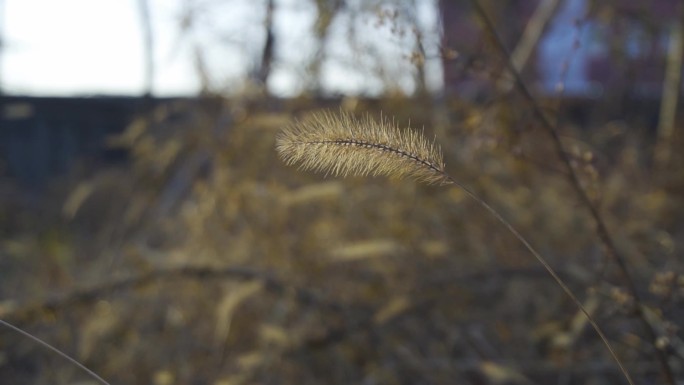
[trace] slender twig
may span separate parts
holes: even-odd
[[[661,364],[667,383],[671,385],[676,385],[673,373],[664,351],[657,346],[657,335],[644,315],[642,302],[635,283],[627,267],[625,260],[619,252],[603,218],[582,185],[571,163],[571,159],[565,151],[557,130],[542,110],[511,61],[509,53],[486,12],[478,0],[470,0],[488,31],[493,36],[496,46],[505,58],[508,68],[515,80],[517,87],[532,109],[533,113],[551,137],[556,152],[568,171],[569,180],[581,201],[589,211],[595,224],[597,233],[606,253],[618,266],[624,281],[634,301],[634,313],[640,320],[656,352],[657,357]]]
[[[40,345],[52,351],[58,355],[81,369],[100,383],[104,385],[111,385],[101,377],[94,372],[78,361],[55,347],[48,343],[34,336],[20,328],[0,319],[0,324],[20,334],[25,337],[30,339]]]
[[[586,317],[607,348],[619,367],[629,384],[634,385],[631,377],[600,327],[572,291],[549,264],[523,236],[504,218],[491,206],[468,188],[461,184],[451,177],[447,176],[448,180],[457,186],[485,209],[511,232],[528,250],[546,270]]]
[[[588,319],[603,341],[631,385],[633,382],[602,331],[593,318],[564,282],[547,262],[516,229],[493,208],[474,193],[459,183],[446,172],[440,148],[436,145],[427,141],[422,135],[414,131],[402,130],[393,123],[385,119],[377,122],[368,117],[364,120],[359,120],[348,114],[335,115],[329,112],[325,112],[312,115],[310,119],[292,124],[283,129],[276,140],[276,147],[282,159],[290,165],[298,165],[303,169],[307,169],[344,176],[351,175],[383,175],[398,178],[411,178],[429,183],[438,183],[444,185],[453,184],[459,187],[495,217],[529,250],[567,294]]]

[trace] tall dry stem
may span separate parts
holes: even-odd
[[[600,327],[568,286],[559,276],[542,255],[520,234],[515,227],[490,205],[469,189],[454,179],[446,172],[441,150],[434,142],[430,142],[419,132],[408,129],[402,130],[396,124],[385,117],[378,122],[367,116],[363,119],[358,119],[347,113],[334,114],[330,112],[318,112],[302,122],[296,122],[284,128],[278,136],[276,143],[277,150],[282,159],[289,165],[299,165],[300,169],[317,171],[336,176],[361,175],[386,176],[393,178],[408,178],[434,184],[453,184],[459,187],[507,228],[528,250],[546,270],[586,317],[609,351],[629,384],[634,385],[631,377]]]

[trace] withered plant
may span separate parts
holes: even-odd
[[[277,152],[288,165],[297,165],[300,169],[316,171],[335,176],[385,176],[398,179],[409,178],[421,182],[446,185],[452,184],[461,189],[505,226],[529,251],[545,269],[586,317],[607,348],[629,384],[634,384],[629,374],[599,325],[571,290],[541,254],[518,232],[514,226],[495,209],[471,190],[457,181],[446,172],[441,149],[433,142],[428,141],[420,132],[409,128],[401,130],[395,122],[383,116],[378,122],[369,116],[360,119],[344,112],[337,114],[326,111],[314,113],[302,121],[295,122],[285,127],[278,136],[276,143]]]

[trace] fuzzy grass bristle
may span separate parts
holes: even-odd
[[[323,111],[314,113],[302,121],[295,122],[282,129],[276,140],[276,148],[282,159],[289,165],[298,165],[300,169],[322,172],[326,175],[343,176],[357,175],[362,176],[378,176],[382,175],[398,179],[408,178],[431,184],[450,184],[446,171],[441,150],[435,143],[427,140],[421,133],[409,128],[402,129],[385,117],[377,121],[368,116],[360,119],[344,112],[336,113]]]

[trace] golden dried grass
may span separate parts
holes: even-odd
[[[326,111],[314,113],[302,121],[298,121],[285,127],[278,136],[276,142],[277,152],[288,165],[298,165],[300,169],[316,171],[335,176],[378,176],[382,175],[397,179],[407,178],[431,184],[449,184],[441,149],[433,142],[427,140],[421,132],[409,128],[401,130],[395,122],[383,116],[378,122],[369,116],[360,119],[344,112],[337,114]]]

